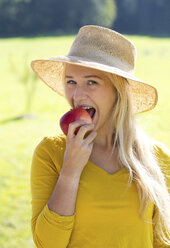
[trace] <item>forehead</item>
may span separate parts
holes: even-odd
[[[83,75],[81,76],[88,75],[93,75],[104,76],[104,73],[103,72],[96,69],[86,67],[77,65],[70,64],[66,64],[66,76],[74,76],[78,75],[76,76],[81,75],[79,76]]]

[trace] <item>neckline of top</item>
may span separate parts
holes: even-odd
[[[100,171],[105,174],[111,177],[116,176],[123,172],[125,169],[127,171],[126,167],[124,167],[113,173],[114,174],[109,173],[102,168],[98,166],[89,160],[88,163],[89,164],[93,165],[92,166]]]

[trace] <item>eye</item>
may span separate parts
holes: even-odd
[[[70,80],[65,83],[69,84],[76,84],[76,82],[72,80]]]
[[[87,82],[90,84],[88,85],[93,85],[98,84],[96,81],[91,80]]]

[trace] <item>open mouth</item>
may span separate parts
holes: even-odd
[[[96,109],[90,106],[78,106],[75,108],[81,108],[87,111],[90,115],[93,120],[96,112]]]
[[[88,108],[90,109],[85,109],[90,115],[93,120],[96,110],[94,109],[96,108]]]

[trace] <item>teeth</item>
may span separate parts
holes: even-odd
[[[93,107],[91,107],[81,107],[84,109],[89,109]]]
[[[76,106],[76,108],[77,108],[90,109],[94,107],[90,106]]]
[[[77,108],[89,109],[93,107],[87,106],[77,106]]]

